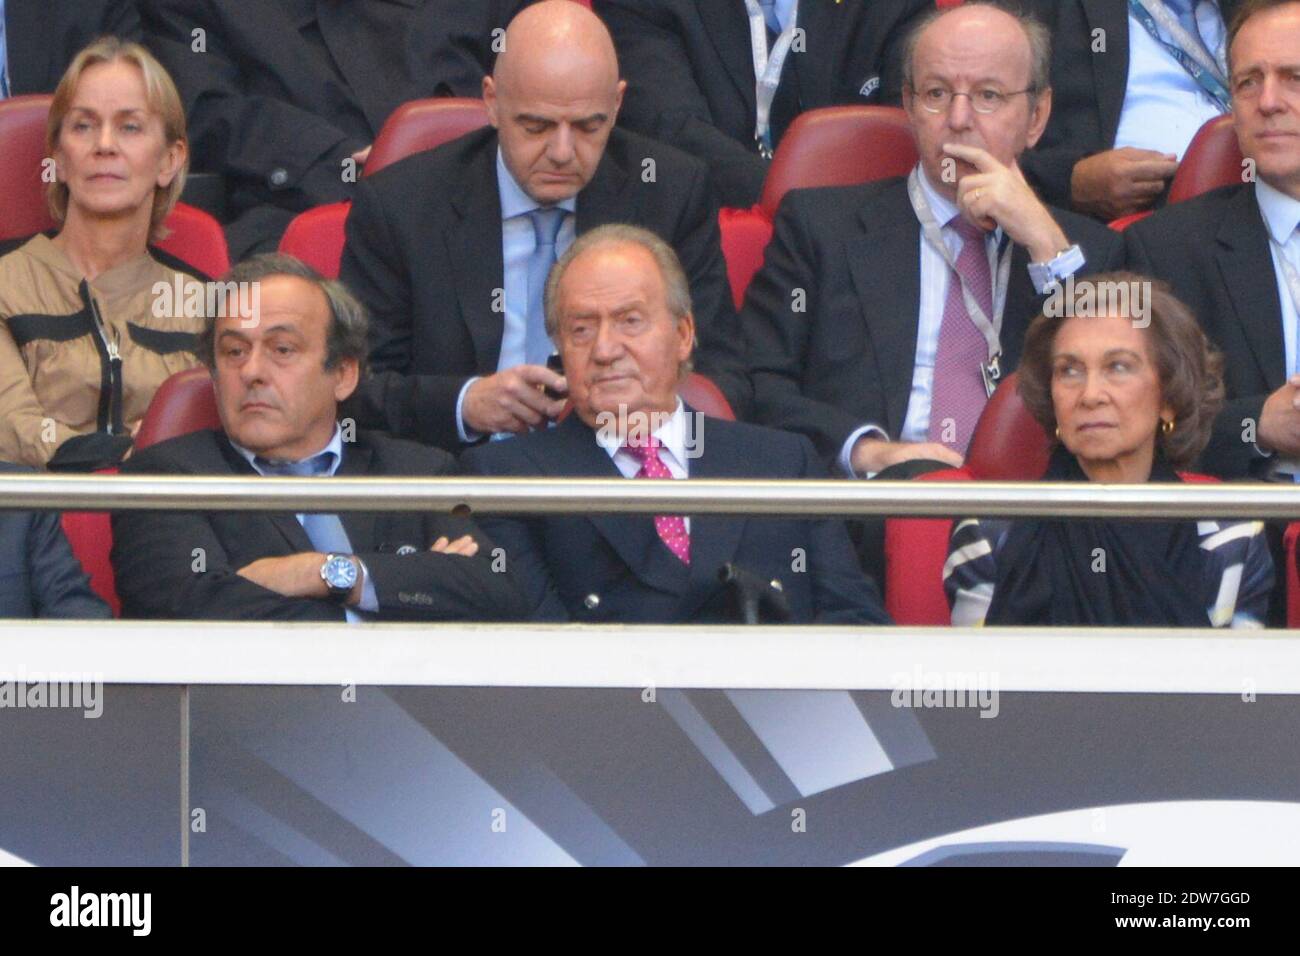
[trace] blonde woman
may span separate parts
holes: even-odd
[[[156,388],[173,373],[197,364],[194,339],[204,317],[184,314],[191,296],[157,295],[154,290],[185,288],[193,279],[151,257],[147,244],[163,235],[163,223],[183,189],[188,160],[185,120],[177,90],[165,70],[143,46],[106,36],[78,53],[56,89],[47,125],[47,148],[56,175],[48,190],[49,207],[60,228],[53,238],[40,234],[0,260],[0,458],[36,466],[92,467],[122,458]]]

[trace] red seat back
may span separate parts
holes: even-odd
[[[106,512],[78,512],[68,511],[61,514],[61,524],[74,554],[90,577],[90,584],[95,593],[108,603],[115,618],[120,616],[120,600],[116,592],[114,571],[110,559],[112,544],[110,513]],[[117,469],[107,469],[105,473],[115,473]]]
[[[47,209],[42,175],[45,170],[45,128],[52,96],[42,94],[17,96],[0,102],[0,172],[5,186],[0,191],[0,239],[23,238],[54,228],[55,224]]]
[[[483,100],[467,98],[429,98],[407,102],[390,114],[376,139],[362,175],[372,175],[389,165],[416,153],[433,149],[489,124]]]
[[[747,287],[763,263],[765,249],[772,236],[772,223],[758,206],[750,209],[724,208],[719,211],[721,242],[734,304],[737,309],[741,308]]]
[[[177,203],[164,222],[170,234],[156,243],[157,247],[183,261],[207,276],[218,279],[230,269],[229,252],[224,232],[219,222],[207,212],[184,203]]]
[[[1172,181],[1168,200],[1170,204],[1185,201],[1217,188],[1243,182],[1243,161],[1231,114],[1227,114],[1210,120],[1202,126],[1187,148]]]
[[[760,205],[766,216],[773,218],[785,193],[791,189],[856,184],[905,175],[916,165],[918,155],[906,113],[897,107],[868,106],[836,106],[805,111],[793,121],[781,139],[766,177]]]
[[[135,449],[142,449],[162,441],[199,430],[220,428],[221,424],[209,371],[203,367],[196,367],[171,375],[157,390],[143,418],[134,443]]]
[[[338,279],[345,240],[345,224],[351,203],[341,202],[313,208],[298,215],[291,221],[279,244],[278,251],[296,257],[327,278]]]
[[[735,414],[724,394],[711,379],[704,375],[692,371],[680,385],[678,389],[679,396],[696,410],[707,416],[731,421],[735,421]]]
[[[1287,628],[1300,628],[1300,571],[1297,567],[1297,543],[1300,539],[1300,522],[1293,522],[1287,526],[1284,536],[1284,544],[1286,566]]]
[[[1013,372],[1004,379],[988,402],[977,423],[964,463],[973,478],[985,480],[1033,480],[1039,478],[1046,469],[1051,450],[1051,440],[1029,412],[1017,390],[1018,374]]]

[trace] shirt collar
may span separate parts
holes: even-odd
[[[1273,239],[1280,245],[1284,245],[1291,239],[1300,223],[1300,200],[1291,197],[1270,185],[1260,178],[1256,180],[1256,199],[1266,226]]]
[[[932,213],[942,228],[948,228],[950,221],[960,213],[959,207],[936,189],[931,182],[923,166],[918,163],[919,181]],[[1000,225],[991,234],[997,241],[1000,247],[1003,234]]]
[[[331,439],[322,449],[299,460],[306,461],[313,459],[323,454],[329,454],[333,456],[330,465],[326,471],[326,475],[333,476],[341,463],[343,452],[343,445],[340,425],[336,422],[335,428]],[[227,436],[228,440],[233,448],[251,465],[258,474],[265,476],[266,472],[263,466],[263,462],[256,453],[241,446]]]
[[[651,435],[660,442],[661,450],[670,453],[676,462],[684,467],[687,460],[686,453],[686,439],[684,406],[680,397],[673,412]],[[623,447],[615,430],[598,428],[595,430],[597,443],[612,459]]]
[[[500,146],[498,146],[496,164],[497,180],[503,221],[527,214],[542,207],[522,189],[506,167]],[[573,214],[576,210],[576,195],[558,203],[557,207]]]

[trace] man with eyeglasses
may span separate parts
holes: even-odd
[[[792,191],[780,208],[764,266],[750,286],[744,317],[760,421],[804,433],[849,476],[870,476],[905,461],[924,459],[959,466],[990,390],[1018,361],[1021,335],[1050,285],[1072,274],[1118,264],[1121,243],[1099,223],[1042,204],[1019,173],[1015,160],[1041,134],[1050,111],[1051,93],[1046,84],[1050,45],[1045,28],[1035,20],[1015,16],[998,3],[970,2],[921,21],[906,47],[904,101],[921,155],[911,176],[857,186]]]
[[[1116,236],[1094,220],[1045,206],[1026,183],[1015,161],[1041,134],[1050,112],[1050,40],[1044,25],[993,2],[969,2],[952,10],[936,11],[918,24],[905,49],[904,100],[921,159],[909,177],[854,186],[792,191],[782,203],[764,265],[750,286],[742,326],[747,334],[758,421],[809,435],[820,452],[850,477],[906,477],[944,465],[960,466],[979,415],[997,382],[1017,365],[1023,333],[1049,290],[1070,275],[1118,266],[1122,247]],[[876,548],[868,542],[862,552],[869,565]]]

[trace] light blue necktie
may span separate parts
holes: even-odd
[[[0,99],[7,99],[10,95],[10,90],[7,66],[7,42],[5,20],[4,0],[0,0]]]
[[[778,17],[776,7],[776,0],[759,0],[759,5],[763,11],[766,23],[769,29],[778,36],[782,33],[782,26]]]
[[[528,303],[525,339],[525,362],[529,364],[544,365],[553,351],[552,342],[546,333],[543,297],[547,277],[556,260],[556,240],[567,213],[563,208],[553,207],[534,209],[528,213],[535,233],[535,247],[528,261]]]
[[[322,553],[351,554],[352,547],[338,514],[303,514],[299,520],[314,549]],[[332,453],[324,452],[310,459],[298,462],[272,462],[259,457],[254,460],[264,475],[284,477],[310,477],[328,474]]]

